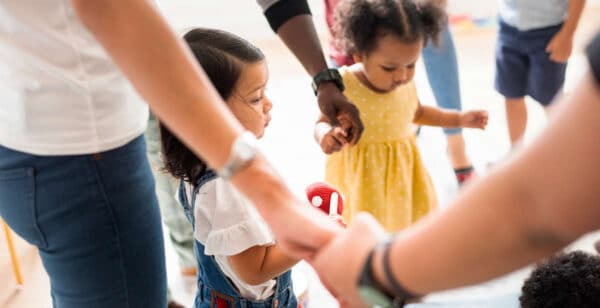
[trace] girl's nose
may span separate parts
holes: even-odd
[[[271,100],[267,97],[265,97],[264,112],[267,113],[272,109],[272,104]]]
[[[398,83],[406,81],[407,77],[407,70],[405,69],[398,69],[395,73],[393,77],[395,83]]]

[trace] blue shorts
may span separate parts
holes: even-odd
[[[529,95],[544,106],[549,105],[562,88],[565,79],[566,63],[558,63],[550,60],[549,55],[545,50],[549,42],[561,28],[562,24],[554,26],[526,31],[521,31],[501,21],[496,49],[496,69],[495,84],[496,90],[506,98],[518,98]]]

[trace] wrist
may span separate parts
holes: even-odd
[[[377,284],[383,288],[385,292],[389,294],[393,294],[393,290],[391,286],[388,282],[385,275],[384,264],[384,254],[387,243],[383,245],[379,245],[381,249],[376,249],[373,256],[373,260],[371,266],[372,266],[373,274],[375,280]]]
[[[319,96],[321,92],[325,91],[329,91],[333,90],[332,86],[338,89],[336,91],[343,92],[345,88],[340,74],[338,70],[334,68],[329,68],[320,72],[313,76],[312,88],[316,96]]]
[[[315,127],[315,131],[314,135],[316,142],[320,144],[322,140],[325,136],[332,128],[330,124],[325,122],[318,122]]]

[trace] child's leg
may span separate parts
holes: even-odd
[[[496,49],[496,64],[495,87],[498,92],[505,97],[505,106],[507,123],[511,144],[514,145],[524,134],[527,122],[527,112],[524,99],[527,94],[528,85],[531,66],[528,50],[527,40],[523,40],[523,33],[515,28],[500,21],[499,26],[499,31]]]
[[[527,111],[525,103],[525,97],[518,98],[506,98],[505,100],[506,120],[507,118],[508,129],[511,145],[514,146],[517,142],[521,140],[524,134],[526,128],[527,122]]]

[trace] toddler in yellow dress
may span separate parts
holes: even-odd
[[[354,215],[362,211],[369,212],[381,222],[388,231],[396,231],[410,225],[437,207],[437,200],[433,185],[422,161],[411,126],[412,122],[430,126],[485,128],[488,117],[485,111],[456,112],[420,104],[413,81],[415,66],[423,47],[428,39],[435,39],[445,25],[446,17],[443,9],[432,3],[422,2],[418,7],[413,0],[349,0],[338,4],[336,15],[338,42],[352,56],[356,64],[339,69],[346,88],[344,94],[358,107],[364,126],[364,132],[359,142],[353,146],[348,145],[347,134],[341,126],[332,127],[325,117],[321,116],[315,127],[315,138],[325,153],[330,154],[327,158],[325,180],[339,189],[345,197],[344,219],[350,223]],[[344,119],[339,119],[343,127]]]

